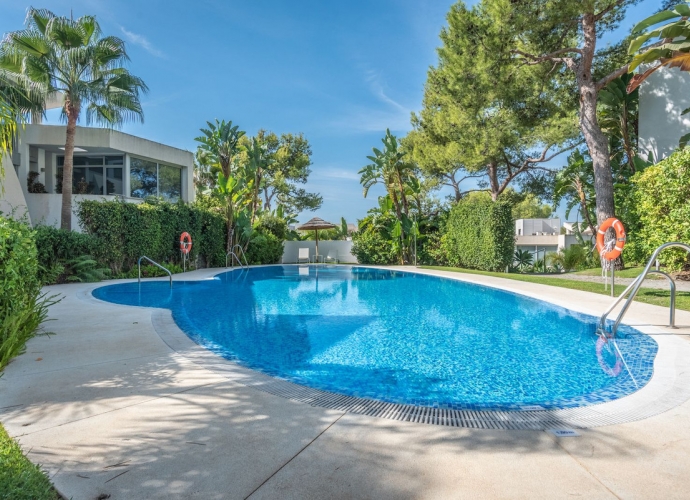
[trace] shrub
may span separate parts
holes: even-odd
[[[81,201],[77,213],[81,225],[85,232],[98,240],[97,250],[92,254],[100,262],[109,265],[113,273],[118,275],[136,267],[139,257],[145,255],[159,262],[181,263],[181,254],[179,250],[179,239],[182,232],[187,232],[192,236],[193,244],[189,257],[190,262],[201,261],[202,265],[223,267],[225,260],[225,223],[222,216],[203,208],[182,203],[171,203],[154,200],[139,204],[127,203],[120,201]]]
[[[633,197],[635,210],[639,220],[639,233],[632,245],[626,246],[625,253],[629,253],[639,261],[646,261],[658,246],[666,242],[675,241],[690,243],[690,149],[686,149],[677,152],[633,177],[632,181],[635,186]],[[669,250],[661,254],[660,261],[673,270],[678,270],[688,263],[688,256],[684,250]]]
[[[442,239],[442,245],[446,253],[448,264],[452,266],[491,271],[503,271],[513,261],[514,239],[514,225],[510,204],[500,201],[495,202],[479,198],[459,201],[451,210],[446,226],[446,232]]]
[[[351,250],[361,264],[386,265],[398,263],[398,256],[391,242],[383,233],[383,231],[378,229],[365,218],[359,222],[360,230],[352,234],[353,245]]]
[[[40,295],[41,284],[38,275],[37,251],[32,230],[24,223],[0,217],[0,371],[4,368],[11,359],[24,351],[26,342],[36,335],[40,326],[46,319],[48,306],[54,302]]]
[[[99,251],[99,240],[91,235],[57,229],[50,226],[37,226],[34,231],[37,250],[39,280],[44,284],[62,283],[71,281],[70,277],[74,275],[75,268],[84,269],[84,264],[70,266],[69,262],[76,264],[76,259],[82,259],[86,256],[97,255]]]
[[[246,257],[249,264],[275,264],[281,261],[283,253],[283,240],[279,238],[272,233],[267,231],[255,231],[252,236],[246,250]]]
[[[52,486],[47,475],[40,466],[32,463],[24,454],[19,444],[8,435],[4,428],[0,424],[0,498],[16,500],[58,500],[62,498]]]

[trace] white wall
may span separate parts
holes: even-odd
[[[639,151],[641,156],[646,159],[650,151],[653,155],[654,161],[658,161],[670,155],[678,146],[680,137],[690,132],[690,113],[681,117],[681,112],[690,106],[690,73],[682,72],[676,68],[662,68],[654,73],[640,86],[639,95]]]
[[[554,219],[519,219],[515,221],[515,234],[519,236],[529,236],[538,233],[542,233],[542,232],[550,234],[554,233],[558,234],[560,232],[561,222],[559,218]]]
[[[26,196],[28,203],[32,225],[47,225],[55,227],[60,227],[61,212],[62,204],[62,194],[29,193]],[[84,200],[110,201],[122,198],[118,196],[86,195],[73,194],[72,199],[72,230],[82,232],[75,212],[78,202]],[[140,203],[144,200],[128,198],[128,202]]]
[[[2,161],[4,166],[5,174],[4,178],[0,178],[0,211],[5,215],[14,214],[15,218],[20,218],[24,216],[30,217],[25,196],[10,157],[7,154],[4,158],[0,157],[0,161]]]
[[[326,240],[324,241],[319,241],[319,255],[328,256],[330,252],[338,252],[338,260],[342,263],[358,263],[357,259],[351,252],[353,242],[341,240],[333,241]],[[284,250],[282,263],[295,263],[298,259],[298,248],[310,248],[309,256],[312,260],[315,253],[315,241],[286,241],[284,244]]]

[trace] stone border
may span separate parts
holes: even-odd
[[[197,344],[176,325],[170,310],[147,308],[152,310],[152,324],[159,337],[173,350],[195,363],[228,379],[267,393],[319,407],[395,420],[457,427],[487,429],[541,430],[557,428],[577,428],[582,429],[641,420],[667,411],[690,399],[690,360],[690,344],[672,335],[658,336],[660,329],[647,325],[634,325],[635,329],[653,336],[658,346],[652,378],[644,387],[632,394],[609,402],[565,409],[526,410],[459,410],[392,403],[334,393],[300,385],[247,368],[235,362],[228,360]],[[525,293],[512,287],[473,281],[470,274],[455,277],[427,270],[403,268],[407,272],[438,276],[495,288],[563,306],[546,293]],[[184,280],[197,280],[210,279],[224,270],[213,269],[194,272],[194,276],[185,275]],[[92,295],[93,289],[113,283],[103,283],[78,293],[79,298],[95,304],[103,303]],[[578,312],[593,314],[577,307]],[[139,307],[109,303],[123,307]]]

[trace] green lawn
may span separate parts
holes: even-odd
[[[23,453],[19,445],[9,437],[4,428],[0,424],[0,499],[25,500],[42,500],[46,499],[57,500],[61,498],[52,485],[49,479],[39,466],[32,463]]]
[[[637,267],[627,268],[621,271],[615,271],[615,277],[628,278],[636,278],[645,268],[641,266]],[[601,268],[594,268],[576,272],[573,274],[588,276],[601,276]],[[650,275],[647,279],[666,279],[662,277],[657,275],[656,275]]]
[[[540,275],[533,275],[480,271],[449,267],[435,266],[419,266],[425,269],[431,269],[497,277],[501,278],[578,290],[585,291],[607,295],[610,295],[610,291],[605,291],[602,284],[582,281],[577,281],[551,277]],[[641,288],[636,298],[636,301],[662,306],[669,307],[669,291],[646,288]],[[690,311],[690,292],[676,292],[676,308],[682,310]],[[624,291],[626,287],[625,285],[615,285],[616,296]]]

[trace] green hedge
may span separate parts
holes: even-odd
[[[657,247],[666,242],[678,241],[690,244],[690,149],[685,149],[677,152],[633,177],[634,190],[633,203],[639,219],[638,232],[624,250],[624,255],[632,254],[640,261],[645,262]],[[667,250],[661,254],[660,261],[673,270],[679,270],[688,263],[688,255],[682,250]]]
[[[269,231],[261,231],[253,234],[247,247],[246,254],[247,261],[250,265],[257,264],[276,264],[280,262],[283,254],[283,241]]]
[[[87,201],[80,202],[77,212],[81,227],[87,234],[97,238],[98,243],[92,254],[100,261],[109,265],[112,271],[117,274],[135,267],[140,256],[145,255],[159,262],[179,263],[181,259],[179,248],[179,240],[182,232],[188,232],[193,240],[193,245],[189,256],[192,263],[200,256],[203,265],[211,267],[225,266],[225,223],[222,216],[207,210],[181,203],[174,204],[163,202],[127,203],[120,201]]]
[[[47,315],[47,307],[53,302],[40,296],[41,284],[38,275],[38,266],[37,251],[32,230],[27,224],[0,216],[0,372],[11,359],[24,351],[26,342],[36,334]]]
[[[10,219],[0,217],[0,319],[5,317],[22,308],[40,293],[41,283],[38,277],[38,268],[37,251],[33,233],[29,225]]]
[[[491,271],[503,271],[511,263],[514,249],[514,223],[510,204],[505,202],[477,199],[469,199],[457,203],[451,210],[446,226],[446,232],[442,238],[442,244],[448,265],[458,267]]]
[[[94,255],[99,250],[99,240],[91,235],[70,231],[65,231],[49,226],[37,226],[34,231],[34,236],[36,243],[39,268],[38,272],[39,280],[44,284],[52,284],[65,281],[61,275],[65,273],[64,263],[81,257]]]
[[[352,235],[353,246],[351,251],[360,264],[387,265],[398,263],[398,256],[384,228],[392,223],[392,218],[380,218],[376,219],[372,216],[368,216],[358,222],[359,230]]]

